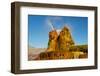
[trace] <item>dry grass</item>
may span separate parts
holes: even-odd
[[[39,55],[41,52],[45,52],[46,49],[44,48],[29,48],[28,51],[28,60],[37,60],[39,56]]]

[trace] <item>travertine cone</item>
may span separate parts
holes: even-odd
[[[74,42],[71,36],[71,34],[68,28],[66,27],[64,27],[60,33],[58,38],[59,50],[67,50],[70,45],[74,45]]]
[[[58,42],[57,40],[58,36],[57,32],[58,31],[54,30],[50,32],[49,33],[49,39],[47,51],[56,51],[57,50]]]
[[[57,51],[62,50],[67,51],[67,49],[68,49],[70,45],[74,45],[74,42],[71,36],[69,29],[66,27],[64,27],[61,31],[59,35],[58,34],[56,30],[54,30],[50,32],[49,33],[49,39],[47,51]]]

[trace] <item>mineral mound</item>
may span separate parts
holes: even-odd
[[[75,44],[73,40],[70,32],[68,28],[66,27],[64,27],[61,31],[58,37],[58,40],[59,50],[64,50],[64,51],[68,49],[69,47],[70,46]]]
[[[51,30],[53,31],[49,32],[49,36],[48,47],[46,51],[47,52],[43,52],[39,54],[38,60],[48,60],[52,59],[50,60],[55,59],[68,59],[83,58],[87,58],[88,57],[87,54],[88,56],[87,51],[87,46],[86,44],[84,48],[83,45],[76,46],[74,40],[73,40],[69,29],[65,26],[64,26],[60,32],[59,35],[56,30]]]
[[[49,32],[49,39],[47,51],[55,51],[62,50],[66,51],[69,47],[70,46],[75,44],[70,33],[69,29],[66,27],[64,27],[61,31],[59,35],[58,34],[56,30]]]

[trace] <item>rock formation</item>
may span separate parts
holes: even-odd
[[[77,45],[79,46],[75,45],[75,44],[72,38],[70,31],[67,27],[62,27],[64,28],[60,31],[59,35],[57,31],[58,30],[54,30],[50,32],[49,31],[49,36],[48,47],[46,51],[47,52],[42,52],[40,53],[38,58],[35,60],[46,60],[61,59],[72,59],[83,58],[87,58],[88,56],[88,52],[86,51],[88,51],[87,47],[88,49],[87,45],[83,46],[85,45],[81,46],[83,45]]]
[[[64,50],[64,51],[68,49],[70,47],[68,46],[74,45],[74,41],[73,40],[70,32],[68,28],[66,27],[64,27],[60,33],[58,38],[59,50]]]
[[[48,47],[47,51],[57,51],[62,50],[66,51],[70,45],[74,45],[74,42],[71,36],[69,29],[66,27],[64,27],[61,31],[59,35],[58,34],[56,30],[51,31],[49,34],[49,38]]]
[[[52,30],[54,31],[49,32],[49,39],[47,51],[56,51],[58,46],[58,40],[57,42],[58,35],[56,30]]]

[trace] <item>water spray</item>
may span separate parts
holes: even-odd
[[[48,24],[51,28],[52,30],[56,30],[55,29],[52,22],[50,21],[52,20],[48,20]]]

